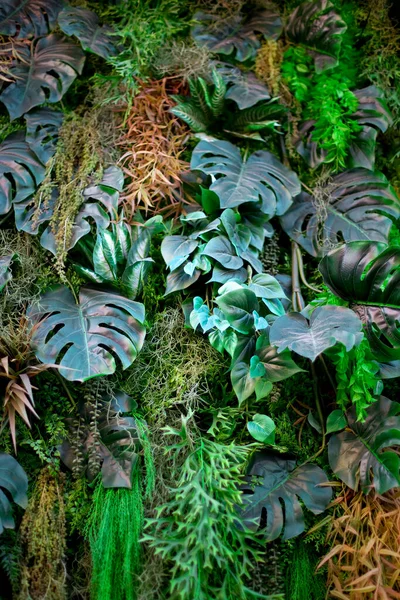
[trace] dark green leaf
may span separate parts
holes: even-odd
[[[18,256],[16,254],[12,254],[6,256],[0,257],[0,292],[3,290],[7,283],[9,281],[12,279],[11,266],[12,261]]]
[[[255,414],[252,421],[247,422],[247,428],[250,434],[256,441],[267,444],[275,444],[275,431],[276,427],[274,422],[269,416],[262,414]]]
[[[6,490],[13,500],[16,503],[23,508],[27,508],[28,499],[27,495],[28,487],[28,480],[25,471],[13,457],[4,453],[0,453],[0,535],[7,528],[15,528],[15,523],[12,514],[12,507],[8,495],[5,494],[3,490]]]
[[[44,164],[54,155],[56,148],[58,137],[58,132],[63,120],[64,116],[62,112],[52,110],[46,107],[33,110],[25,114],[26,126],[26,140],[33,151]]]
[[[82,50],[72,43],[55,34],[51,34],[48,36],[34,41],[32,45],[24,45],[18,52],[20,59],[15,60],[9,71],[15,81],[9,83],[0,96],[0,100],[5,104],[12,120],[21,116],[32,108],[45,102],[53,103],[59,101],[68,89],[78,74],[81,74],[85,58]]]
[[[68,36],[76,36],[79,40],[84,50],[92,52],[100,56],[105,59],[116,54],[117,51],[110,36],[113,32],[112,28],[106,25],[100,26],[98,16],[93,12],[84,8],[76,7],[69,7],[62,10],[59,15],[58,22],[61,29]]]
[[[258,528],[255,519],[261,524],[263,513],[265,509],[267,522],[265,532],[266,538],[269,542],[279,537],[281,533],[284,540],[292,538],[303,532],[305,527],[302,508],[298,499],[298,496],[307,508],[315,514],[321,514],[326,508],[332,496],[332,491],[330,487],[318,487],[319,484],[326,484],[328,480],[323,470],[315,464],[305,464],[296,468],[296,460],[264,452],[258,452],[253,455],[248,471],[249,484],[242,486],[244,494],[244,506],[242,510],[242,518],[247,526],[254,530]],[[254,490],[250,482],[252,477],[259,477],[259,482],[255,485]]]
[[[256,348],[256,353],[264,367],[267,380],[273,382],[277,382],[285,379],[297,373],[302,371],[302,369],[298,367],[291,357],[290,351],[286,350],[278,354],[278,349],[274,346],[270,345],[268,334],[263,334],[257,339]]]
[[[184,270],[184,265],[182,265],[167,275],[167,282],[165,296],[173,292],[185,289],[189,287],[198,280],[201,274],[201,271],[197,269],[194,270],[193,274],[189,275]]]
[[[98,291],[88,288],[81,288],[77,305],[69,289],[63,286],[56,286],[41,297],[38,305],[32,305],[28,311],[28,316],[35,325],[32,337],[32,346],[38,359],[42,362],[52,364],[59,362],[61,375],[72,381],[84,381],[96,376],[111,374],[116,370],[116,357],[120,360],[123,369],[127,368],[135,359],[143,344],[145,333],[144,321],[145,313],[143,305],[113,293]]]
[[[352,489],[356,490],[360,483],[361,490],[367,494],[373,489],[379,494],[383,494],[392,488],[400,486],[400,460],[398,454],[391,450],[383,450],[400,444],[400,405],[382,396],[378,400],[368,407],[366,420],[362,423],[356,421],[356,407],[352,407],[347,414],[347,423],[351,431],[346,430],[332,436],[328,445],[328,453],[330,465],[334,473]]]
[[[233,245],[227,237],[221,235],[213,238],[207,243],[203,251],[204,254],[218,261],[224,268],[235,270],[240,269],[243,265],[243,260],[237,256]]]
[[[250,375],[250,369],[248,364],[244,362],[236,362],[231,371],[231,378],[232,384],[240,405],[252,395],[255,391],[256,380]]]
[[[245,288],[241,288],[226,293],[220,296],[216,299],[216,303],[223,313],[230,325],[237,331],[241,333],[247,334],[253,331],[254,321],[253,311],[259,310],[259,304],[255,294],[250,290]]]
[[[32,37],[36,38],[47,34],[56,24],[57,16],[63,5],[63,1],[57,0],[2,0],[0,4],[0,34],[12,36],[18,39],[24,39]]]
[[[328,434],[339,431],[343,429],[347,426],[347,420],[344,412],[340,409],[336,409],[329,414],[327,418],[326,427],[326,434]]]
[[[252,107],[260,101],[270,99],[270,94],[268,88],[251,72],[243,72],[236,68],[232,68],[231,75],[227,80],[232,83],[224,97],[235,101],[239,108],[242,109]]]

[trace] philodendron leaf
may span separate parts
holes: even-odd
[[[25,200],[30,196],[34,194],[38,186],[43,180],[45,176],[45,167],[25,140],[21,132],[10,134],[0,145],[0,214],[5,214],[10,210],[13,202],[20,202]]]
[[[26,39],[30,37],[36,38],[47,34],[56,24],[57,17],[59,12],[62,8],[63,2],[59,0],[3,0],[0,4],[0,34],[12,36],[21,39]]]
[[[86,287],[80,289],[78,305],[70,290],[63,286],[55,286],[42,296],[38,304],[31,305],[27,314],[33,325],[32,346],[38,359],[42,362],[50,364],[60,363],[60,374],[70,381],[85,381],[96,376],[111,374],[116,370],[116,357],[120,360],[123,370],[131,365],[143,345],[145,334],[144,320],[145,314],[143,305],[110,292],[97,291]]]
[[[339,306],[326,305],[314,310],[309,320],[300,313],[289,313],[277,319],[270,328],[270,343],[277,347],[279,352],[287,348],[313,361],[328,348],[333,346],[338,342],[342,343],[348,351],[360,342],[363,337],[361,321],[352,310]]]
[[[242,14],[237,14],[221,22],[219,16],[198,11],[194,16],[195,25],[192,30],[192,36],[199,45],[206,46],[211,52],[228,55],[236,51],[235,56],[236,60],[243,62],[250,58],[254,57],[260,44],[257,34],[261,34],[270,39],[277,39],[281,33],[282,25],[280,16],[272,5],[263,10],[255,12],[249,20]]]
[[[173,270],[177,268],[187,260],[192,252],[199,246],[199,242],[186,236],[176,235],[171,235],[164,238],[161,245],[161,252],[164,260],[168,267],[169,267]]]
[[[243,265],[243,260],[236,253],[234,246],[227,237],[222,235],[213,238],[207,243],[203,251],[203,254],[218,261],[224,268],[235,270],[240,269]]]
[[[368,407],[366,420],[362,423],[357,421],[356,410],[354,406],[347,413],[347,429],[332,436],[328,445],[328,453],[330,465],[334,473],[352,489],[357,490],[359,485],[362,491],[367,494],[373,489],[379,494],[383,494],[392,488],[400,486],[400,459],[398,454],[392,450],[386,450],[391,447],[400,445],[400,404],[391,401],[382,395],[379,400]]]
[[[216,303],[224,315],[225,319],[229,322],[230,326],[240,333],[247,334],[252,332],[254,327],[254,318],[253,311],[258,311],[259,304],[255,294],[251,290],[244,288],[239,288],[223,294],[216,299]]]
[[[189,287],[198,280],[201,274],[200,270],[195,268],[193,272],[189,275],[185,270],[185,263],[168,274],[167,278],[165,295],[188,288]]]
[[[346,30],[347,26],[336,11],[333,3],[329,0],[307,0],[296,8],[290,16],[286,28],[286,33],[291,41],[299,44],[303,44],[310,52],[314,58],[317,73],[336,66],[338,62],[338,57],[342,41],[343,34]]]
[[[15,523],[12,514],[12,509],[8,494],[13,500],[13,501],[23,508],[27,507],[28,500],[27,496],[28,486],[28,480],[25,472],[18,462],[11,456],[5,453],[0,453],[0,535],[7,528],[15,528]],[[3,490],[7,491],[6,495]]]
[[[85,57],[83,51],[73,43],[55,34],[51,34],[35,41],[30,45],[24,45],[18,52],[19,58],[15,60],[9,70],[10,74],[14,80],[6,86],[0,96],[0,100],[5,104],[12,120],[21,116],[32,108],[45,102],[53,103],[59,101],[68,89],[78,74],[82,73]]]
[[[17,255],[16,254],[13,254],[1,257],[0,258],[0,292],[3,290],[7,283],[9,281],[12,279],[12,275],[10,267],[13,260]]]
[[[282,534],[284,540],[292,538],[303,532],[305,527],[302,507],[298,499],[299,497],[307,508],[315,514],[320,514],[327,508],[332,496],[332,490],[327,484],[328,480],[323,470],[315,464],[306,464],[296,467],[296,461],[290,458],[265,452],[258,452],[253,455],[248,470],[248,484],[242,485],[244,504],[241,516],[247,526],[255,531],[264,522],[264,511],[266,515],[266,523],[265,534],[268,542],[277,538]],[[259,481],[252,486],[251,482],[253,477],[257,477]]]
[[[338,244],[343,240],[347,242],[366,240],[370,241],[387,242],[393,219],[397,220],[400,216],[400,201],[391,185],[383,174],[360,168],[344,172],[333,178],[322,193],[325,197],[323,209],[323,215],[321,219],[321,209],[310,194],[303,193],[296,197],[293,204],[281,218],[281,224],[287,234],[313,256],[323,256],[329,248]]]
[[[374,359],[380,362],[387,363],[400,359],[400,249],[396,247],[390,247],[383,243],[354,242],[340,246],[325,256],[320,263],[319,268],[325,283],[331,291],[341,298],[348,301],[365,326],[365,332]]]
[[[246,400],[252,396],[255,391],[256,379],[251,376],[250,371],[250,366],[245,362],[236,362],[233,366],[231,372],[231,379],[232,385],[239,402],[239,406]]]
[[[58,18],[58,23],[62,31],[69,36],[76,36],[79,40],[84,50],[92,52],[100,56],[105,59],[114,55],[117,51],[110,36],[113,32],[112,28],[106,25],[100,26],[98,16],[93,12],[84,8],[68,6],[61,11]]]
[[[276,426],[273,420],[269,416],[261,414],[254,414],[252,421],[247,422],[247,428],[251,436],[257,441],[266,444],[275,444],[275,432]]]
[[[252,279],[249,285],[249,289],[253,291],[258,298],[272,299],[279,298],[287,298],[280,284],[275,277],[266,273],[262,273],[260,274],[256,274]]]
[[[271,153],[264,151],[255,152],[244,163],[239,149],[229,142],[213,139],[200,141],[192,153],[191,170],[199,170],[212,177],[212,183],[210,189],[218,195],[221,208],[234,208],[244,203],[262,201],[261,211],[270,216],[281,215],[288,209],[292,202],[292,197],[300,193],[301,189],[299,180],[296,174],[283,164]]]
[[[292,358],[289,350],[284,350],[278,353],[278,351],[276,347],[270,344],[269,336],[268,333],[264,333],[258,337],[255,350],[257,356],[265,371],[264,375],[267,380],[273,382],[279,382],[297,373],[302,371],[302,369],[296,365]]]
[[[334,433],[343,429],[347,426],[347,421],[345,413],[340,409],[336,409],[329,414],[327,418],[326,425],[326,434]]]

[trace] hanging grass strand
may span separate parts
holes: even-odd
[[[91,600],[133,600],[137,597],[136,588],[136,579],[140,570],[140,561],[141,551],[139,541],[143,523],[143,510],[140,480],[140,471],[136,468],[132,480],[132,489],[104,489],[100,478],[93,496],[93,503],[85,533],[90,545],[92,560]]]

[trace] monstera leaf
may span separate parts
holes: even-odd
[[[24,139],[22,132],[10,134],[0,145],[0,214],[5,214],[10,210],[13,202],[19,202],[24,200],[35,193],[37,187],[43,180],[45,176],[45,167],[32,150],[28,143]]]
[[[110,34],[113,33],[113,29],[107,25],[100,26],[98,16],[93,12],[84,8],[74,7],[69,7],[62,10],[59,15],[58,22],[61,29],[68,36],[76,36],[79,40],[84,50],[92,52],[106,59],[116,53],[116,49],[110,38]]]
[[[194,19],[197,23],[192,30],[192,36],[199,45],[205,46],[212,52],[228,55],[236,51],[235,57],[238,61],[242,62],[254,57],[261,44],[257,34],[261,34],[268,39],[277,39],[282,31],[282,23],[279,15],[274,7],[268,6],[265,10],[259,11],[248,20],[243,14],[235,15],[221,23],[219,16],[198,12],[194,15]]]
[[[97,425],[100,436],[100,440],[97,450],[100,458],[102,483],[105,488],[132,488],[132,474],[138,458],[138,452],[141,446],[136,421],[133,417],[124,415],[135,409],[137,405],[133,399],[123,392],[115,391],[111,397],[105,396],[97,401],[97,410],[99,414],[97,418]],[[72,469],[76,460],[78,447],[81,456],[82,464],[86,477],[91,481],[97,476],[98,468],[91,467],[89,459],[90,452],[93,447],[93,437],[89,426],[93,416],[87,404],[82,404],[79,409],[79,430],[80,438],[78,444],[72,444],[68,438],[64,440],[60,448],[60,455],[62,460],[68,468]],[[72,440],[77,434],[75,419],[70,419],[66,421],[69,427]]]
[[[199,170],[208,175],[212,176],[213,180],[210,189],[218,195],[221,208],[234,208],[245,202],[257,202],[261,199],[262,211],[272,217],[276,214],[281,215],[288,209],[292,202],[292,197],[300,193],[300,184],[297,175],[277,160],[273,154],[265,151],[258,151],[251,155],[247,161],[243,162],[239,149],[229,142],[217,140],[208,141],[203,140],[195,148],[192,156],[191,165],[191,170]]]
[[[347,351],[360,342],[363,336],[361,320],[351,310],[340,306],[327,305],[319,307],[312,312],[310,319],[308,319],[300,313],[289,313],[278,318],[270,328],[270,343],[277,347],[279,352],[287,348],[313,361],[324,351],[339,342],[345,345]]]
[[[347,27],[334,8],[333,3],[328,0],[307,0],[296,8],[290,16],[286,28],[286,34],[292,42],[303,44],[309,50],[313,56],[315,61],[315,68],[318,73],[337,65],[342,40],[342,36]]]
[[[368,339],[374,360],[387,364],[400,359],[400,249],[396,247],[389,247],[384,243],[352,242],[332,251],[324,257],[320,263],[319,268],[325,283],[337,296],[348,301],[365,325],[365,333]]]
[[[384,92],[373,85],[353,92],[358,101],[358,108],[350,117],[362,128],[359,132],[354,134],[348,150],[349,155],[347,161],[349,168],[360,167],[373,170],[375,162],[375,150],[377,133],[378,129],[384,133],[391,124],[393,119],[385,100]],[[325,161],[327,157],[327,151],[322,148],[313,139],[315,120],[307,120],[300,125],[295,145],[296,149],[310,167],[314,168]]]
[[[39,108],[31,111],[25,115],[26,127],[26,135],[25,139],[42,163],[46,164],[50,158],[54,155],[57,143],[59,129],[63,121],[64,116],[62,112],[52,110],[48,108]]]
[[[58,14],[64,3],[59,0],[3,0],[0,4],[0,34],[12,36],[21,39],[32,37],[36,38],[47,34],[55,26]]]
[[[225,95],[225,99],[233,100],[241,110],[251,107],[263,100],[269,100],[271,96],[267,87],[251,72],[244,72],[237,68],[231,67],[230,73],[225,69],[222,76],[226,82],[231,84],[228,89]]]
[[[356,420],[356,408],[352,407],[347,414],[347,429],[331,436],[328,446],[328,453],[330,465],[334,473],[353,490],[357,489],[359,485],[366,495],[373,489],[379,494],[383,494],[392,488],[400,486],[400,459],[398,453],[388,449],[393,446],[400,446],[400,404],[391,401],[382,395],[379,400],[368,407],[366,420],[361,423]]]
[[[19,50],[19,59],[15,60],[9,71],[14,81],[8,84],[0,96],[0,100],[5,104],[12,120],[21,116],[32,108],[45,102],[53,103],[59,101],[68,89],[78,74],[81,74],[85,58],[83,51],[74,44],[55,34],[51,34],[33,42],[31,46],[25,45]]]
[[[320,211],[312,196],[303,193],[296,197],[293,204],[281,218],[281,224],[287,234],[313,256],[323,256],[328,248],[339,244],[343,238],[346,242],[365,240],[383,242],[387,242],[393,219],[398,219],[400,215],[400,201],[384,175],[380,173],[375,173],[361,168],[345,172],[333,178],[325,189],[324,216],[321,220]]]
[[[242,486],[244,503],[241,516],[247,526],[254,530],[260,526],[264,527],[264,513],[266,513],[266,521],[265,534],[268,541],[278,538],[282,532],[284,540],[292,538],[303,532],[305,527],[302,507],[298,499],[302,500],[306,508],[316,514],[322,513],[327,507],[332,495],[331,487],[318,487],[322,484],[326,484],[328,480],[323,470],[315,464],[306,464],[296,467],[296,461],[292,459],[266,452],[258,452],[253,455],[248,471],[248,478],[249,484]],[[252,477],[256,477],[258,480],[254,487],[250,483]],[[253,523],[256,518],[259,525]]]
[[[63,286],[55,286],[41,297],[38,305],[32,305],[27,312],[33,324],[32,346],[38,359],[45,363],[54,364],[58,361],[60,365],[60,373],[67,379],[73,381],[85,381],[96,376],[111,374],[116,370],[116,357],[120,360],[123,369],[127,368],[134,361],[144,342],[145,332],[144,322],[145,312],[143,305],[110,292],[97,291],[89,288],[81,288],[78,304],[69,289]]]
[[[27,507],[28,500],[27,496],[28,486],[28,480],[25,471],[13,457],[4,453],[0,453],[0,534],[7,528],[14,528],[15,524],[12,514],[12,507],[8,495],[4,493],[3,489],[10,495],[14,502],[23,508]]]

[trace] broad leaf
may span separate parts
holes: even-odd
[[[340,409],[336,409],[329,414],[327,418],[326,425],[326,434],[334,433],[343,429],[347,426],[347,420],[344,412]]]
[[[242,258],[238,257],[234,247],[228,238],[224,236],[219,236],[211,239],[206,245],[202,253],[216,260],[225,268],[235,270],[239,269],[243,266],[243,262]]]
[[[236,51],[235,58],[242,62],[254,57],[260,44],[257,34],[261,34],[268,39],[277,39],[281,33],[282,25],[280,17],[274,7],[269,6],[264,10],[254,13],[250,19],[241,14],[235,15],[221,23],[220,18],[216,15],[199,12],[194,15],[194,19],[197,23],[192,30],[192,36],[198,44],[206,46],[211,52],[228,55]]]
[[[271,98],[268,88],[251,72],[244,72],[236,68],[231,68],[231,72],[228,76],[221,74],[225,81],[231,83],[225,95],[225,99],[233,100],[241,110],[251,107],[258,103],[259,101],[268,100]]]
[[[5,214],[10,210],[13,202],[20,202],[25,200],[30,196],[34,194],[38,185],[42,182],[45,176],[45,167],[25,140],[21,132],[10,134],[0,145],[0,214]]]
[[[25,44],[19,51],[20,59],[16,59],[9,70],[11,75],[15,80],[7,85],[1,94],[0,99],[7,107],[11,120],[21,116],[32,108],[45,102],[53,103],[59,101],[68,89],[78,74],[81,74],[85,58],[83,51],[74,44],[55,34],[51,34],[33,42],[31,46]]]
[[[231,379],[232,385],[239,402],[239,406],[246,400],[253,395],[255,391],[256,381],[257,380],[250,375],[250,367],[247,363],[243,362],[236,362],[233,367],[231,371]]]
[[[97,420],[100,439],[97,451],[100,459],[102,483],[105,488],[123,488],[132,489],[132,474],[138,459],[138,452],[141,447],[135,418],[123,414],[131,412],[136,406],[136,402],[122,391],[115,391],[112,397],[106,396],[98,400],[97,406],[98,414]],[[79,427],[79,449],[86,477],[91,481],[97,476],[97,470],[93,472],[89,462],[90,452],[93,442],[90,425],[93,415],[86,404],[82,404],[79,409],[80,422]],[[68,468],[72,469],[76,458],[77,443],[71,444],[70,439],[65,439],[60,447],[60,455],[62,460]],[[75,419],[66,419],[71,433],[71,439],[76,439],[77,431]]]
[[[264,151],[258,151],[251,155],[246,162],[242,161],[240,150],[230,142],[217,140],[208,141],[204,140],[197,145],[193,152],[191,163],[191,170],[199,170],[208,175],[212,176],[213,180],[210,189],[219,196],[221,208],[233,208],[244,203],[262,201],[262,211],[271,217],[276,214],[281,215],[288,209],[292,202],[292,197],[300,193],[301,189],[297,175],[285,166],[271,153]]]
[[[15,523],[12,514],[12,509],[9,497],[16,503],[23,508],[27,507],[28,500],[27,496],[28,486],[28,480],[25,471],[13,457],[4,453],[0,453],[0,535],[7,528],[15,528]]]
[[[264,511],[266,515],[265,535],[268,542],[277,538],[282,534],[284,540],[292,538],[303,532],[305,527],[302,507],[298,499],[299,497],[307,508],[315,514],[321,514],[327,507],[332,495],[331,487],[317,487],[322,484],[326,484],[328,480],[323,470],[315,464],[306,464],[296,467],[296,460],[264,452],[258,452],[253,455],[248,471],[248,478],[249,484],[242,485],[244,503],[241,516],[247,526],[254,530],[258,529],[258,525],[254,523],[255,518],[264,528]],[[250,483],[252,477],[257,477],[258,481],[254,488]]]
[[[58,14],[61,9],[63,4],[62,0],[2,0],[0,4],[0,34],[12,36],[22,39],[32,37],[36,38],[45,35],[55,27]]]
[[[145,313],[143,305],[113,293],[98,291],[88,288],[81,288],[77,305],[71,291],[63,286],[56,286],[41,297],[38,305],[32,305],[28,311],[28,316],[34,325],[32,339],[32,346],[39,361],[50,364],[59,363],[61,375],[72,381],[84,381],[96,376],[111,374],[116,370],[116,357],[120,360],[123,369],[127,368],[135,359],[143,344],[145,335],[144,319]]]
[[[14,254],[9,255],[0,257],[0,293],[6,285],[12,278],[11,266],[12,262],[17,256],[18,255]]]
[[[310,194],[303,193],[296,197],[292,206],[281,218],[281,224],[287,234],[313,256],[323,256],[328,249],[341,243],[342,239],[346,242],[366,240],[387,242],[393,219],[398,219],[400,215],[400,200],[384,175],[378,172],[374,173],[365,169],[360,168],[342,173],[334,178],[326,187],[324,203],[321,217],[321,209]]]
[[[365,333],[368,339],[374,359],[380,362],[388,363],[400,359],[400,249],[396,247],[389,247],[383,243],[353,242],[335,249],[324,257],[319,265],[325,284],[339,297],[348,301],[365,325]]]
[[[198,247],[199,243],[197,240],[186,237],[188,236],[174,235],[164,237],[161,246],[161,252],[164,260],[168,267],[175,269],[185,262],[191,253]]]
[[[270,342],[277,347],[279,352],[287,348],[313,361],[324,351],[338,342],[342,343],[348,351],[360,342],[363,336],[362,329],[362,323],[355,313],[349,309],[340,306],[326,305],[314,310],[309,320],[300,313],[289,313],[278,318],[270,328]]]
[[[116,49],[110,36],[113,32],[112,28],[106,25],[100,26],[98,16],[93,12],[84,8],[76,7],[69,7],[62,10],[59,15],[58,22],[61,29],[68,36],[76,36],[79,40],[84,50],[93,52],[105,59],[116,54]]]
[[[25,115],[26,125],[26,141],[41,161],[46,164],[50,158],[54,155],[56,148],[58,137],[58,132],[63,120],[64,116],[62,112],[52,110],[48,108],[39,108],[31,111]]]
[[[216,299],[216,303],[222,312],[225,318],[234,329],[241,333],[247,334],[253,332],[254,322],[254,318],[253,311],[259,310],[259,304],[256,295],[250,290],[245,288],[241,288],[223,294]]]
[[[252,279],[249,285],[249,289],[253,291],[258,298],[272,299],[279,298],[287,298],[280,284],[275,277],[266,273],[261,273],[255,275]]]
[[[314,58],[317,74],[338,64],[338,57],[342,41],[342,35],[346,30],[347,26],[336,11],[333,3],[329,0],[307,0],[296,8],[290,16],[286,28],[286,34],[292,42],[303,44],[310,52]]]
[[[301,367],[298,367],[291,357],[290,351],[286,350],[278,353],[277,347],[271,345],[270,342],[268,333],[264,333],[257,339],[255,352],[261,363],[264,369],[265,373],[264,375],[267,380],[273,382],[278,382],[302,371]]]
[[[373,489],[379,494],[383,494],[392,488],[400,486],[400,459],[398,454],[388,448],[400,445],[400,405],[382,396],[378,400],[368,407],[366,420],[362,423],[356,420],[356,410],[354,406],[347,412],[347,421],[348,429],[332,436],[328,445],[328,453],[330,465],[334,473],[352,489],[356,490],[360,484],[362,491],[367,494]]]
[[[167,275],[167,279],[166,290],[165,295],[188,288],[189,287],[198,280],[202,272],[198,269],[195,269],[192,274],[188,274],[184,269],[185,265],[183,264],[173,271]]]
[[[269,416],[262,414],[255,414],[252,421],[247,422],[247,428],[251,436],[257,441],[262,443],[271,444],[275,444],[275,431],[276,427],[274,422]]]

